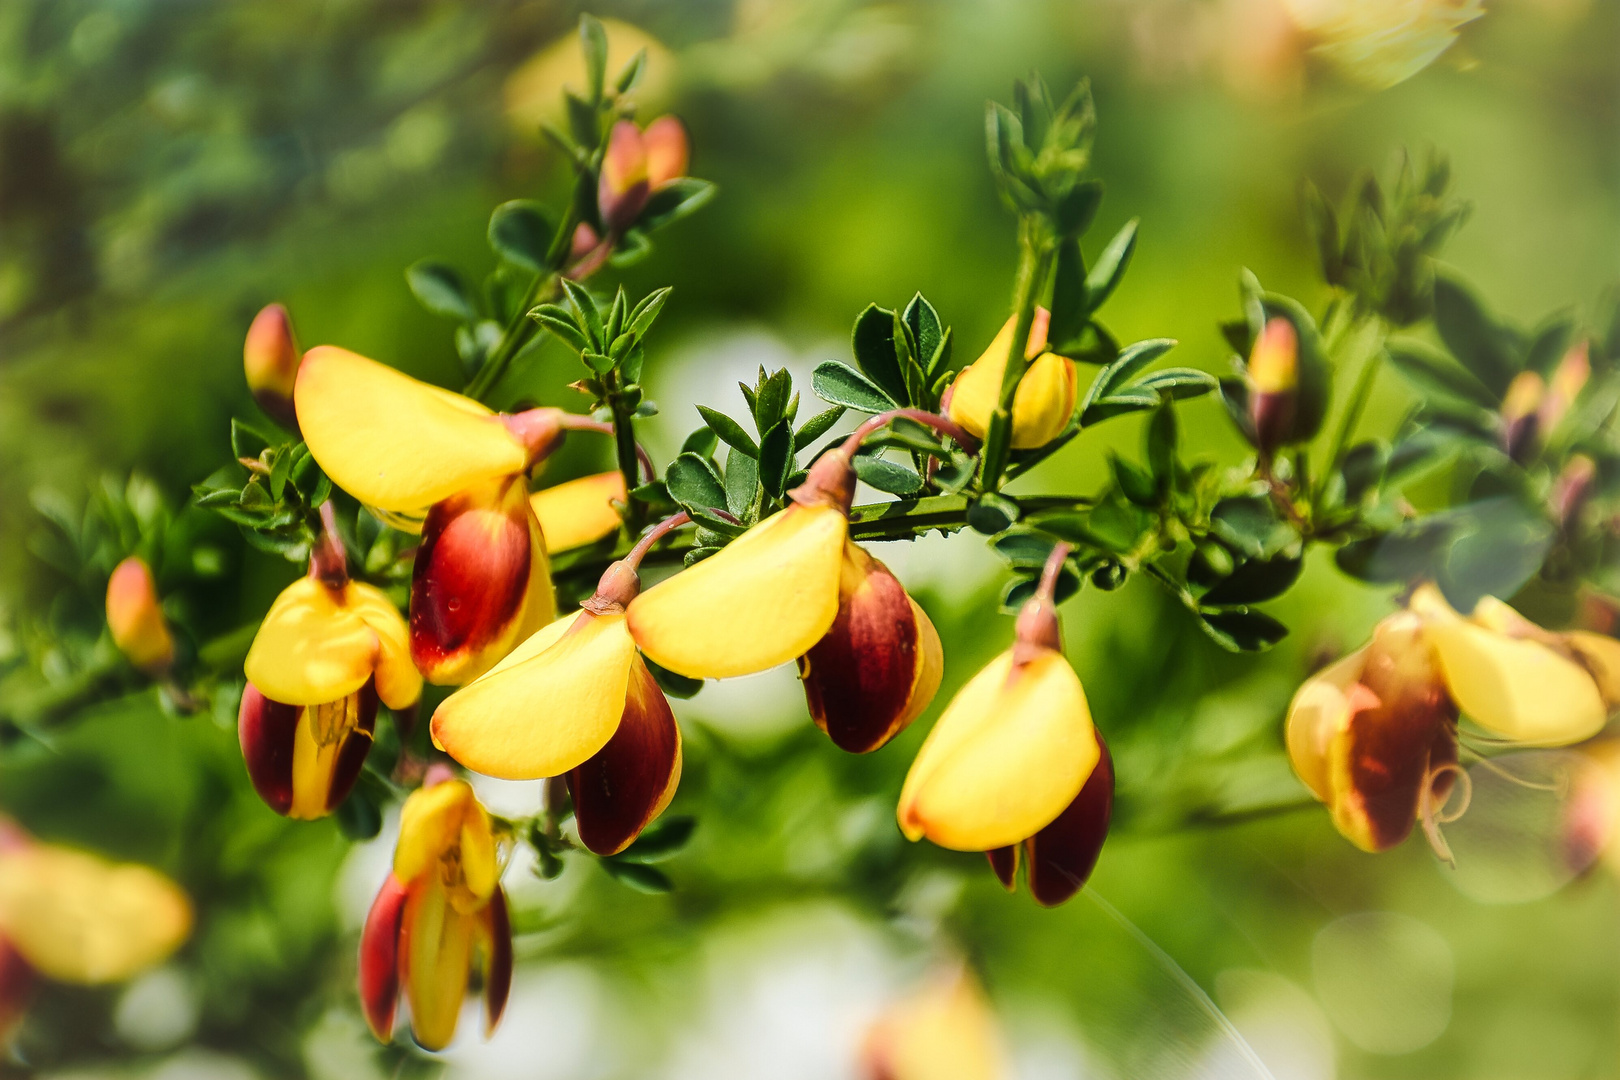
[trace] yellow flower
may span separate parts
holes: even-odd
[[[356,780],[371,743],[378,698],[391,708],[403,708],[418,700],[423,680],[410,662],[407,628],[396,608],[379,589],[352,581],[332,586],[312,573],[285,589],[273,603],[250,648],[244,667],[248,679],[239,714],[239,736],[249,775],[262,798],[279,813],[302,819],[322,817],[343,801]]]
[[[624,503],[627,497],[622,472],[612,471],[578,478],[532,493],[530,504],[539,523],[546,547],[552,553],[587,545],[608,536],[619,529],[622,521],[613,502]]]
[[[1018,385],[1013,401],[1011,446],[1015,449],[1031,449],[1046,445],[1064,432],[1073,414],[1077,397],[1077,374],[1073,360],[1045,350],[1049,311],[1038,307],[1026,347],[1026,356],[1034,358]],[[1000,401],[1001,386],[1015,328],[1016,316],[1008,320],[979,359],[961,371],[951,387],[948,412],[951,419],[981,440],[988,430],[991,416]]]
[[[295,394],[299,422],[313,457],[334,482],[402,528],[420,520],[423,537],[412,578],[411,605],[411,654],[429,682],[460,684],[487,670],[526,635],[554,618],[555,608],[544,541],[528,499],[525,473],[560,443],[567,421],[558,409],[538,409],[510,416],[497,415],[470,399],[433,387],[345,350],[324,346],[310,350],[300,367]]]
[[[935,972],[921,987],[885,1010],[867,1034],[863,1051],[863,1075],[870,1080],[997,1080],[1008,1075],[996,1019],[976,980],[964,969]]]
[[[1296,26],[1313,44],[1313,51],[1343,71],[1346,76],[1373,89],[1385,89],[1406,80],[1427,67],[1457,39],[1460,27],[1484,14],[1483,0],[1284,0]]]
[[[297,423],[293,401],[294,388],[301,357],[286,307],[272,303],[261,310],[251,324],[244,342],[244,371],[247,384],[259,406],[276,421],[296,431]]]
[[[174,659],[174,641],[164,619],[152,572],[140,557],[132,555],[119,562],[109,579],[106,598],[106,618],[114,642],[132,665],[151,674],[160,674],[168,669]]]
[[[58,846],[24,841],[0,850],[0,936],[37,972],[60,982],[91,985],[122,981],[164,961],[186,940],[192,925],[192,907],[185,893],[164,875],[141,865],[111,863],[97,856]]]
[[[410,1005],[412,1030],[417,1042],[427,1050],[443,1049],[452,1039],[473,968],[480,972],[485,1002],[487,1036],[499,1021],[509,993],[513,959],[509,911],[499,880],[501,869],[500,843],[489,815],[464,780],[447,780],[414,791],[404,803],[393,868],[372,906],[361,936],[358,983],[362,1007],[372,1032],[383,1042],[390,1042],[401,985]]]

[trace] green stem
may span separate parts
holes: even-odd
[[[517,311],[503,332],[500,343],[465,389],[465,395],[481,401],[498,385],[514,357],[532,338],[539,328],[526,314],[539,303],[553,301],[560,291],[560,271],[553,270],[536,274],[518,307]]]
[[[627,407],[622,394],[615,386],[608,396],[613,416],[613,426],[617,464],[623,478],[627,493],[640,486],[639,471],[639,460],[633,426],[633,410]],[[633,537],[645,522],[646,504],[627,498],[624,524],[629,535]]]
[[[1318,495],[1325,489],[1330,477],[1336,473],[1342,465],[1348,446],[1368,402],[1377,375],[1382,365],[1384,351],[1381,340],[1367,357],[1362,366],[1331,446],[1328,468],[1321,473]]]
[[[1045,234],[1043,220],[1036,218],[1025,218],[1020,224],[1020,256],[1015,278],[1014,298],[1015,324],[1003,375],[998,402],[990,417],[981,463],[980,486],[986,492],[998,491],[1009,459],[1012,430],[1012,409],[1017,388],[1030,364],[1025,352],[1038,301],[1043,292],[1053,263],[1056,248]]]

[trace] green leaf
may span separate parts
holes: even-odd
[[[608,351],[619,360],[633,342],[633,336],[624,332],[628,306],[624,289],[621,284],[616,291],[607,316],[604,322],[603,341],[611,344]]]
[[[1566,352],[1576,329],[1575,315],[1569,311],[1562,311],[1548,317],[1537,327],[1532,336],[1527,355],[1527,368],[1549,377]]]
[[[1159,489],[1150,473],[1116,454],[1109,452],[1109,462],[1116,486],[1127,499],[1140,506],[1151,507],[1159,503]]]
[[[557,226],[542,205],[530,200],[513,200],[498,205],[491,215],[487,232],[488,242],[497,255],[534,273],[541,273],[547,269],[547,255]]]
[[[1005,531],[1020,519],[1022,512],[1017,503],[1007,497],[991,492],[983,495],[969,505],[966,515],[969,526],[981,534],[993,536]]]
[[[812,387],[818,396],[831,403],[864,413],[875,414],[895,408],[899,404],[859,372],[836,360],[828,360],[817,366],[812,377]]]
[[[927,401],[927,383],[923,367],[913,347],[914,341],[913,335],[898,313],[894,316],[893,339],[896,366],[901,373],[906,393],[905,400],[907,404],[920,406]]]
[[[586,67],[586,86],[592,103],[600,102],[603,98],[608,47],[607,35],[601,22],[588,14],[580,14],[579,31]]]
[[[1012,614],[1017,613],[1029,599],[1033,597],[1039,585],[1040,574],[1017,577],[1003,589],[1000,606],[1003,611]],[[1082,582],[1071,563],[1066,561],[1059,571],[1054,590],[1054,600],[1060,604],[1079,592]]]
[[[856,473],[860,480],[881,491],[903,497],[913,495],[923,488],[923,478],[912,469],[901,464],[871,455],[857,455],[853,462]]]
[[[706,458],[691,452],[683,452],[667,468],[665,481],[671,498],[683,506],[725,508],[727,503],[724,485],[713,464]]]
[[[1386,343],[1386,352],[1394,366],[1425,396],[1436,394],[1470,403],[1494,411],[1501,400],[1496,395],[1467,370],[1416,341],[1391,340]]]
[[[1088,301],[1085,265],[1079,239],[1075,237],[1063,241],[1059,246],[1054,270],[1048,334],[1048,341],[1066,343],[1080,336],[1086,326],[1091,308]]]
[[[1116,360],[1105,367],[1094,380],[1082,405],[1082,412],[1092,403],[1113,395],[1146,366],[1178,344],[1174,339],[1149,339],[1132,343],[1121,350]]]
[[[759,466],[756,458],[738,450],[733,450],[727,457],[724,481],[727,507],[731,514],[743,520],[749,520],[759,488]]]
[[[895,330],[895,313],[871,303],[857,318],[852,331],[852,351],[858,367],[891,401],[900,405],[908,401],[907,386],[896,355]]]
[[[1333,208],[1315,185],[1307,180],[1303,186],[1303,199],[1306,220],[1317,250],[1319,265],[1324,281],[1331,285],[1344,284],[1344,271],[1339,226]]]
[[[1436,516],[1405,523],[1389,532],[1346,543],[1335,554],[1335,563],[1342,572],[1355,579],[1374,584],[1392,584],[1406,582],[1434,574],[1440,551],[1450,539],[1457,523],[1453,518]]]
[[[1303,558],[1296,556],[1291,558],[1279,556],[1268,560],[1250,559],[1239,566],[1221,582],[1204,594],[1199,603],[1204,605],[1217,606],[1250,604],[1274,599],[1285,593],[1298,579],[1303,569]]]
[[[569,312],[557,305],[544,305],[530,310],[528,316],[555,336],[573,351],[582,353],[590,350],[591,344],[584,333],[580,330]]]
[[[382,814],[377,805],[356,787],[339,806],[334,816],[341,831],[348,840],[362,842],[376,837],[380,832],[382,824]]]
[[[1194,368],[1179,367],[1162,369],[1151,373],[1126,388],[1130,390],[1151,390],[1162,397],[1179,400],[1200,396],[1217,388],[1219,380],[1207,373]]]
[[[902,320],[909,330],[916,349],[916,359],[923,364],[926,373],[931,376],[933,372],[933,364],[944,341],[944,331],[937,313],[919,291],[903,311]]]
[[[645,864],[664,861],[675,856],[687,846],[695,831],[697,822],[693,816],[674,816],[660,819],[651,825],[627,848],[614,857],[620,860]]]
[[[763,434],[775,425],[787,418],[790,397],[792,393],[791,374],[784,368],[771,374],[760,386],[752,406],[757,430]]]
[[[1103,181],[1092,179],[1077,184],[1059,200],[1054,210],[1054,222],[1061,238],[1079,237],[1088,230],[1100,205],[1103,193]]]
[[[237,458],[257,459],[262,451],[277,441],[247,423],[234,418],[231,420],[230,435],[233,456]]]
[[[1119,344],[1112,334],[1098,321],[1092,319],[1087,322],[1076,340],[1053,345],[1052,350],[1080,362],[1097,365],[1104,365],[1114,362],[1120,354]]]
[[[1449,351],[1500,401],[1513,377],[1522,369],[1510,333],[1492,317],[1476,294],[1461,281],[1448,275],[1439,275],[1434,282],[1434,323]]]
[[[777,420],[765,433],[760,442],[759,467],[759,478],[766,492],[774,499],[781,499],[785,493],[788,480],[796,468],[793,452],[793,434],[790,424],[785,420]]]
[[[1004,533],[993,540],[990,545],[994,552],[1016,569],[1038,569],[1043,568],[1054,546],[1054,540],[1049,536],[1034,532],[1013,531]]]
[[[691,678],[668,670],[643,655],[642,660],[664,693],[679,699],[688,699],[694,696],[702,689],[704,680]]]
[[[409,267],[406,272],[407,283],[414,296],[429,312],[465,323],[475,322],[478,318],[478,310],[471,288],[458,272],[450,266],[436,261],[422,260]]]
[[[596,373],[603,374],[613,368],[614,362],[610,356],[588,350],[581,353],[581,360]]]
[[[834,406],[810,418],[800,427],[795,435],[794,446],[795,451],[801,451],[832,428],[847,410],[842,404]]]
[[[753,439],[735,419],[707,406],[698,404],[697,408],[706,423],[723,442],[753,458],[758,458],[760,451]]]
[[[707,459],[712,457],[718,445],[718,438],[712,429],[706,425],[691,432],[684,441],[681,449],[681,453],[692,453],[699,457]]]
[[[1136,244],[1139,219],[1133,218],[1124,225],[1108,243],[1085,279],[1085,293],[1088,313],[1097,311],[1117,288],[1127,269]]]
[[[672,287],[663,287],[647,295],[634,309],[629,316],[628,331],[638,339],[644,336],[659,314],[672,291]]]
[[[647,48],[642,48],[624,65],[615,81],[615,91],[620,95],[628,94],[640,80],[646,68],[648,57]]]
[[[623,861],[619,858],[607,857],[598,860],[603,869],[615,880],[637,891],[652,894],[663,894],[673,890],[673,882],[661,871],[654,867],[632,862]]]
[[[1091,426],[1119,416],[1157,407],[1161,400],[1155,391],[1128,388],[1120,392],[1094,402],[1081,414],[1082,426]]]
[[[683,177],[674,180],[652,192],[638,220],[638,227],[650,231],[663,227],[687,216],[703,206],[713,198],[717,189],[713,183],[693,177]]]
[[[1166,492],[1173,486],[1176,470],[1179,441],[1179,431],[1176,413],[1173,407],[1166,402],[1160,405],[1150,420],[1145,433],[1145,445],[1147,462],[1155,484],[1159,492]]]
[[[1219,501],[1212,510],[1210,520],[1211,532],[1234,550],[1250,557],[1262,557],[1277,543],[1277,530],[1284,525],[1276,507],[1270,498],[1261,495],[1227,497]]]
[[[561,283],[566,293],[576,310],[581,327],[585,330],[596,352],[605,353],[609,343],[605,339],[605,330],[598,306],[588,290],[578,283],[567,277],[561,277]]]
[[[1253,651],[1265,651],[1287,636],[1287,627],[1275,619],[1260,612],[1240,610],[1200,613],[1200,624],[1206,633],[1222,647],[1232,652]]]

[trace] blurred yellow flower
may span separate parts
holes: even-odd
[[[996,1018],[975,978],[963,968],[935,972],[915,992],[891,1005],[870,1028],[863,1047],[863,1076],[868,1080],[999,1080],[1008,1074]]]
[[[1428,66],[1456,41],[1461,27],[1485,14],[1482,0],[1283,0],[1295,25],[1313,42],[1311,50],[1331,63],[1348,77],[1373,89],[1386,89],[1408,79]]]

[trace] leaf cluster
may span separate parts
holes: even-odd
[[[306,559],[320,527],[317,510],[331,496],[332,486],[301,440],[288,440],[266,433],[242,421],[232,419],[231,444],[237,464],[223,468],[193,488],[196,506],[213,511],[238,526],[246,540],[258,549],[298,563]]]

